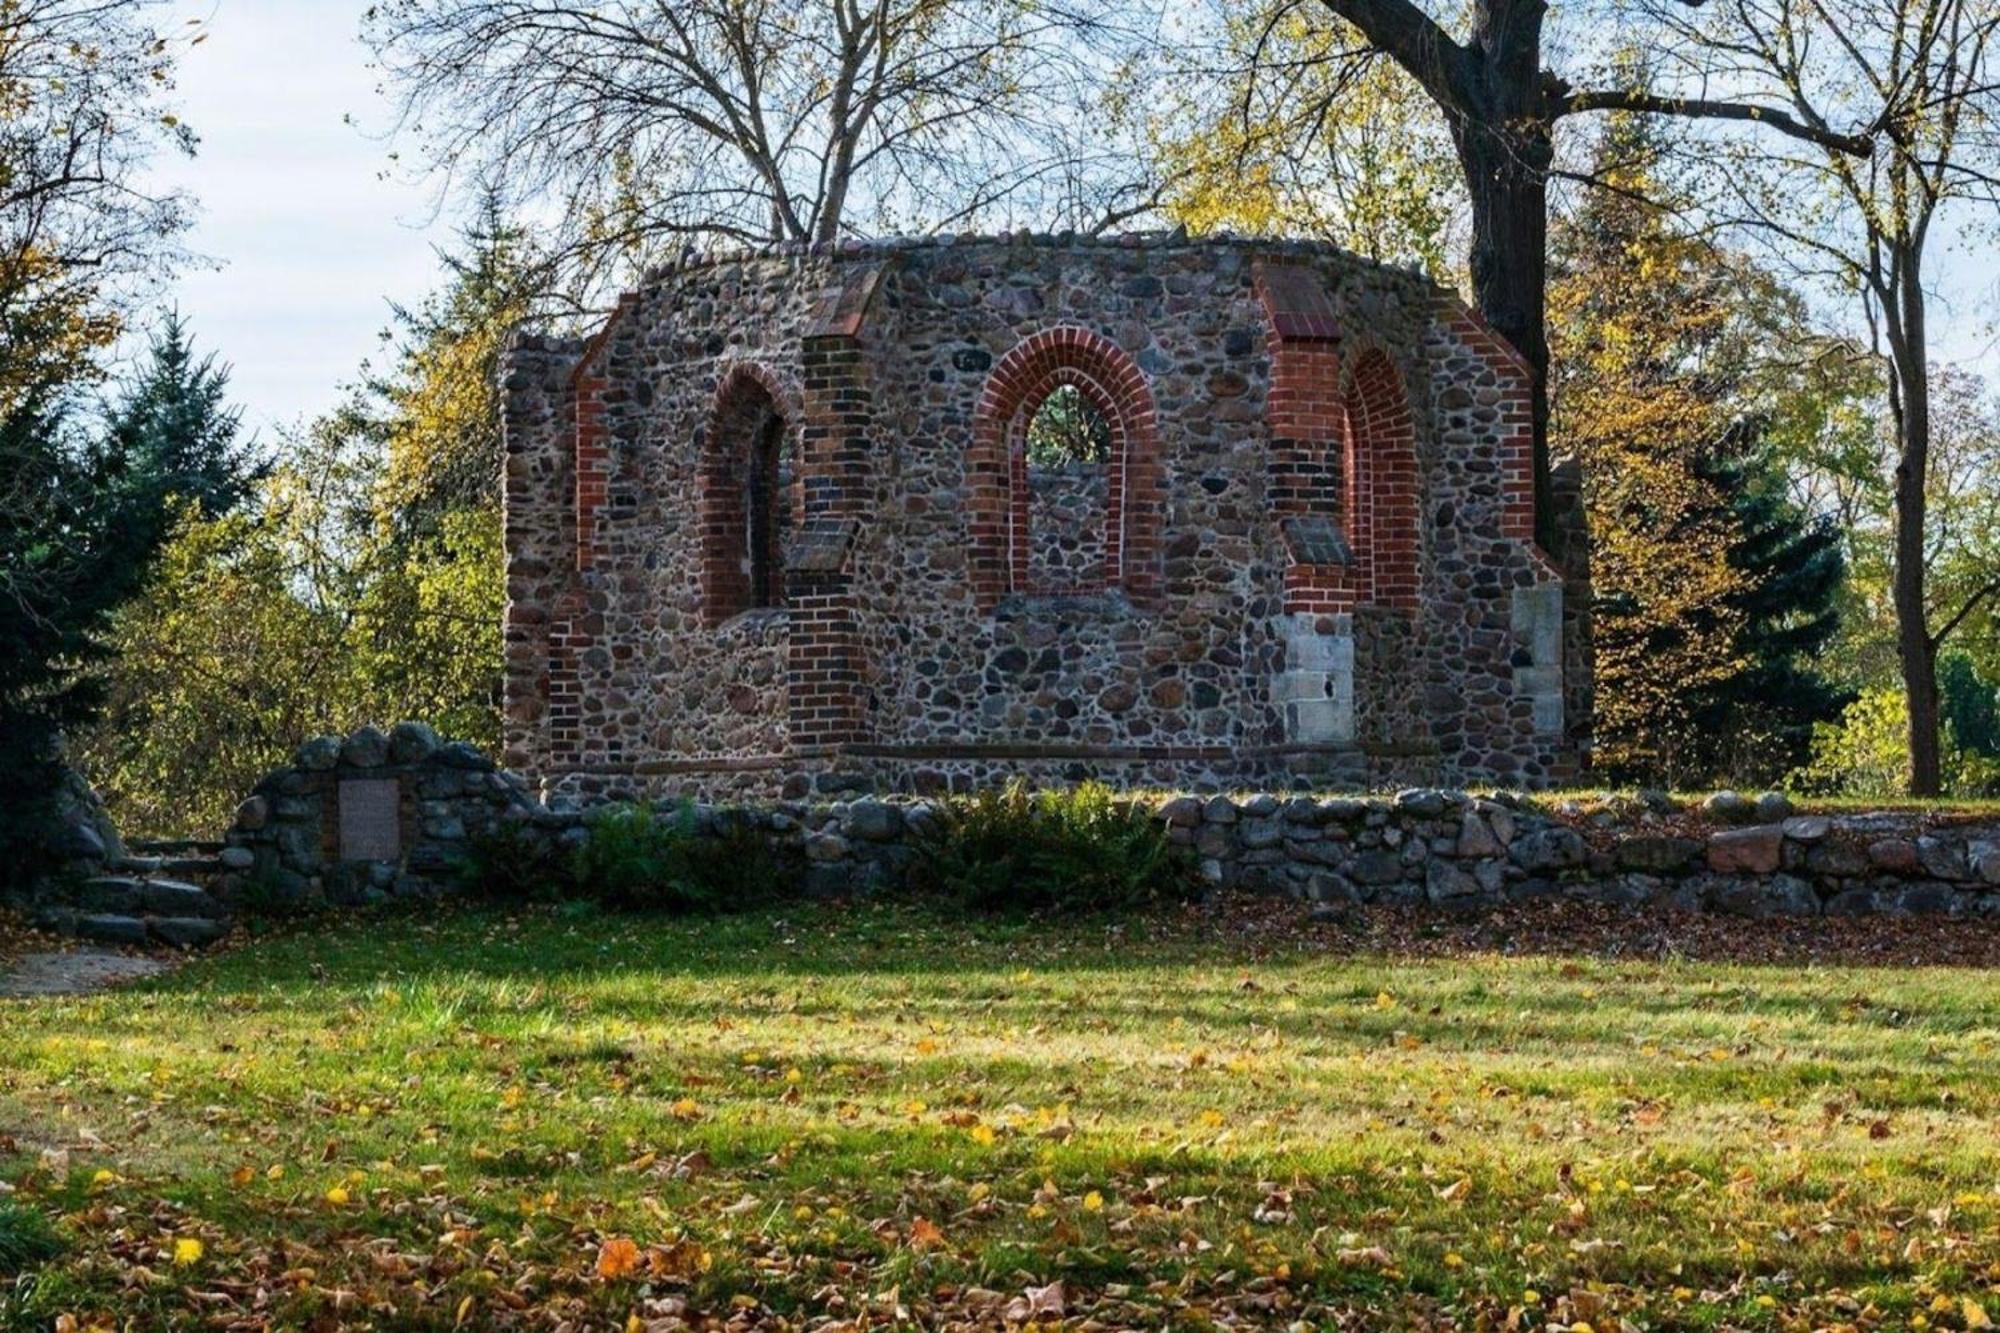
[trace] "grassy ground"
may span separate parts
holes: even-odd
[[[0,1006],[1,1211],[56,1217],[67,1251],[0,1285],[0,1327],[195,1326],[675,1327],[711,1316],[737,1327],[1098,1321],[1098,1326],[1801,1327],[1984,1327],[2000,1306],[2000,973],[1967,968],[1844,968],[1537,957],[1352,954],[1282,932],[1249,938],[1183,920],[1062,926],[963,923],[902,907],[816,909],[689,923],[554,914],[378,921],[266,941],[126,993]]]

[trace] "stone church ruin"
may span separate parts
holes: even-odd
[[[1197,789],[1436,783],[1540,786],[1575,775],[1588,732],[1587,570],[1559,568],[1534,542],[1528,370],[1455,296],[1423,278],[1316,244],[1159,236],[1088,239],[1019,236],[863,242],[697,259],[650,276],[587,342],[517,335],[504,362],[508,571],[506,761],[553,793],[805,797],[864,790],[934,793],[1009,776]],[[1583,551],[1572,477],[1558,476],[1565,550]]]

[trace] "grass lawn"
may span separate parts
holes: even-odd
[[[966,1326],[1233,1327],[1984,1327],[2000,1314],[2000,974],[1971,968],[1855,968],[1354,952],[1284,931],[1254,937],[1167,918],[1118,926],[972,923],[906,907],[804,908],[694,923],[559,913],[392,918],[270,939],[117,995],[0,1005],[0,1191],[0,1240],[26,1209],[56,1219],[66,1250],[0,1282],[0,1328],[205,1326],[592,1327]]]

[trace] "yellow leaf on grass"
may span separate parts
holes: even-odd
[[[176,1266],[185,1267],[193,1265],[201,1259],[204,1253],[204,1244],[199,1238],[178,1238],[173,1245],[173,1261]]]
[[[700,1118],[701,1110],[698,1104],[691,1098],[683,1097],[674,1102],[669,1109],[671,1114],[677,1119],[685,1121],[692,1121]]]
[[[1093,1213],[1101,1211],[1104,1206],[1104,1200],[1102,1195],[1099,1191],[1091,1190],[1084,1197],[1082,1203],[1085,1210]]]
[[[327,1189],[324,1197],[327,1203],[337,1207],[346,1205],[350,1199],[349,1191],[343,1186],[337,1185]]]
[[[640,1255],[636,1243],[628,1237],[611,1237],[602,1242],[596,1262],[596,1271],[599,1277],[609,1282],[630,1274],[638,1266]]]
[[[1962,1316],[1967,1330],[1977,1330],[1992,1329],[1993,1323],[1982,1304],[1967,1296],[1962,1303]]]

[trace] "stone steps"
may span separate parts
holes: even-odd
[[[176,856],[172,857],[149,855],[127,857],[107,863],[107,871],[112,874],[142,878],[164,876],[181,879],[212,880],[228,872],[228,867],[220,856]]]
[[[229,907],[201,885],[164,877],[150,869],[143,873],[102,875],[82,881],[61,905],[44,906],[31,920],[38,928],[102,943],[135,946],[165,944],[180,948],[194,948],[217,942],[230,931],[233,915]],[[159,858],[131,858],[127,864],[150,864]],[[159,861],[161,867],[188,863],[188,857],[175,861]]]
[[[198,839],[141,839],[127,842],[128,849],[143,856],[158,857],[189,856],[213,856],[221,852],[225,845],[221,840]]]

